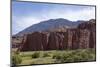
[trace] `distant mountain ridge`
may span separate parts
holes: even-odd
[[[35,24],[23,30],[16,34],[16,36],[22,36],[24,34],[33,33],[31,32],[36,32],[39,31],[37,32],[42,31],[51,31],[56,30],[62,28],[62,29],[66,28],[64,29],[69,28],[75,28],[81,23],[86,22],[84,21],[71,21],[66,19],[60,18],[56,19],[52,19],[44,21],[39,22],[41,23]]]

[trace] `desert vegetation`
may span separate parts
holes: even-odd
[[[15,66],[21,63],[22,62],[22,58],[19,54],[18,52],[17,52],[13,54],[12,59],[12,65]]]
[[[35,51],[21,52],[17,52],[12,54],[13,56],[12,57],[12,61],[13,65],[28,65],[33,64],[31,65],[40,64],[45,64],[58,63],[62,63],[77,62],[91,61],[95,61],[96,60],[95,49],[78,49],[76,50],[57,50],[43,51]]]

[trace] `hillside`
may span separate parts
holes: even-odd
[[[16,34],[16,36],[22,36],[24,34],[28,34],[34,32],[38,32],[41,31],[39,32],[44,31],[53,31],[57,30],[55,31],[59,30],[63,29],[62,30],[70,28],[76,28],[79,24],[85,22],[83,21],[70,21],[66,19],[60,18],[57,19],[52,19],[44,21],[41,21],[40,23],[32,25],[29,27],[23,30]]]

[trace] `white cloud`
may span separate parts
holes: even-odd
[[[48,18],[63,18],[73,21],[81,20],[85,20],[94,19],[95,17],[95,8],[88,8],[84,9],[76,11],[71,11],[66,9],[60,10],[55,9],[48,12]]]

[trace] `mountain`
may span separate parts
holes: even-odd
[[[26,35],[23,39],[20,47],[19,48],[20,51],[36,51],[40,50],[38,51],[45,50],[60,50],[71,49],[69,50],[76,49],[83,49],[94,48],[95,50],[96,44],[96,24],[95,22],[97,21],[93,20],[88,20],[90,21],[87,21],[78,25],[77,28],[72,28],[66,29],[66,32],[61,31],[59,32],[34,32],[31,34]]]
[[[96,44],[96,20],[92,19],[88,21],[83,21],[85,22],[81,21],[73,22],[74,23],[81,22],[77,25],[67,25],[66,23],[65,27],[66,25],[66,28],[59,26],[61,27],[57,26],[56,30],[52,29],[55,31],[51,32],[53,30],[50,30],[51,28],[49,27],[50,33],[49,31],[47,32],[42,31],[40,32],[34,32],[30,34],[28,34],[23,37],[12,37],[12,47],[14,48],[18,48],[18,50],[23,51],[29,51],[42,50],[46,50],[61,49],[74,49],[89,48],[95,48]],[[56,31],[57,29],[61,29],[60,30],[64,29],[67,31]],[[48,22],[46,22],[44,23],[43,21],[44,24]],[[30,26],[29,30],[31,28]],[[73,28],[70,28],[71,27]],[[19,33],[18,34],[19,36]]]
[[[78,26],[79,24],[85,22],[83,21],[71,21],[66,19],[60,18],[56,19],[52,19],[44,21],[39,22],[41,23],[35,24],[23,30],[16,34],[16,36],[21,36],[21,35],[30,33],[40,31],[53,31],[58,30],[62,28],[63,29],[70,28],[74,28]]]

